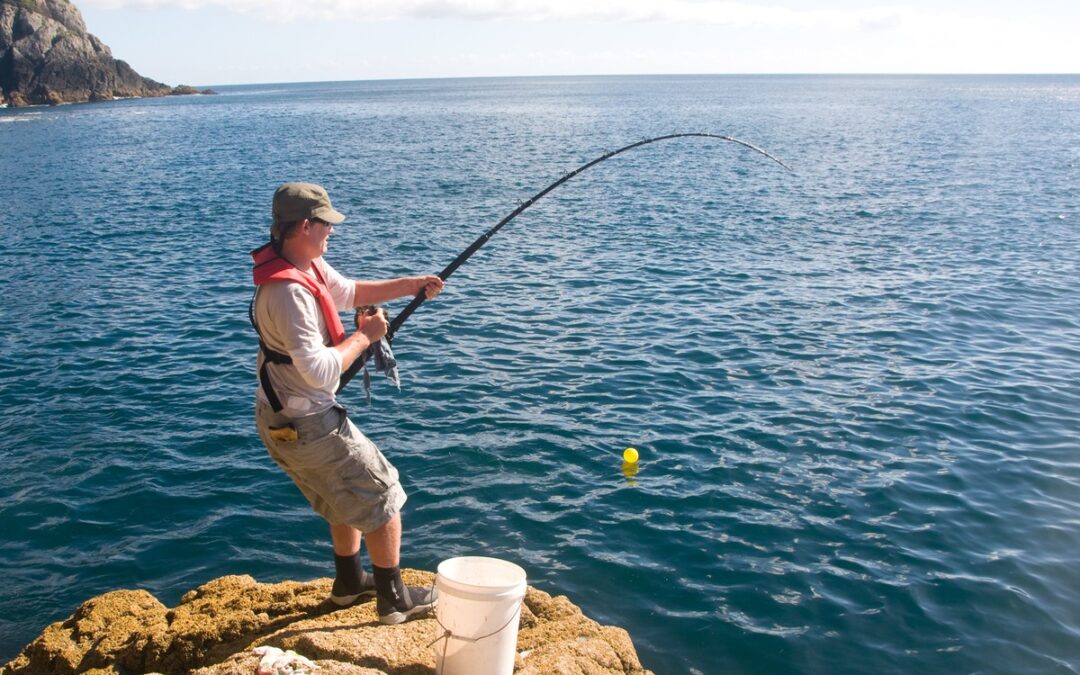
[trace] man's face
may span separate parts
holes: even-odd
[[[308,235],[316,258],[325,254],[328,248],[328,240],[333,230],[333,225],[320,219],[312,218],[307,220],[309,229]]]

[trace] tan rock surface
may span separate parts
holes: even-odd
[[[260,659],[251,650],[262,645],[294,650],[319,664],[319,673],[351,675],[424,675],[434,672],[435,660],[432,644],[439,628],[433,618],[416,619],[394,627],[378,623],[373,600],[340,610],[327,601],[331,580],[262,584],[247,576],[229,576],[216,579],[186,594],[175,608],[169,610],[146,591],[112,591],[87,601],[66,621],[51,624],[11,662],[0,668],[0,675],[163,673],[192,673],[199,675],[253,674]],[[601,626],[587,617],[565,597],[554,597],[529,587],[520,619],[515,672],[525,675],[644,673],[628,633],[619,627]],[[431,585],[433,574],[406,570],[402,573],[408,585]]]

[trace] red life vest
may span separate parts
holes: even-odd
[[[330,334],[332,346],[342,342],[346,336],[345,330],[326,282],[325,264],[320,257],[312,262],[312,268],[315,273],[315,279],[301,271],[275,251],[272,245],[268,243],[251,253],[254,262],[253,279],[256,286],[282,281],[298,283],[312,293],[316,299]]]

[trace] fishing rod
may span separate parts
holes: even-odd
[[[517,208],[478,238],[442,271],[438,275],[444,282],[504,226],[547,194],[580,173],[614,156],[637,147],[668,139],[692,137],[711,138],[735,143],[750,149],[776,162],[789,171],[794,171],[791,167],[770,153],[750,143],[730,136],[707,133],[677,133],[641,140],[605,154],[569,172],[521,204]],[[388,342],[392,341],[397,330],[426,299],[425,291],[421,290],[405,308],[390,322],[386,338]],[[371,357],[373,353],[373,347],[368,347],[341,376],[337,392],[341,391]]]

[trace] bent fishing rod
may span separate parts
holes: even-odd
[[[477,239],[437,275],[445,281],[503,227],[550,192],[577,175],[594,166],[616,155],[641,146],[668,139],[692,137],[711,138],[735,143],[750,149],[774,161],[789,171],[794,171],[791,167],[770,153],[750,143],[730,136],[707,133],[677,133],[641,140],[605,154],[569,172],[521,204],[513,211]],[[424,290],[421,290],[405,308],[390,322],[386,337],[387,341],[391,342],[398,329],[427,298]],[[373,355],[373,347],[368,347],[341,376],[337,392],[341,391]]]

